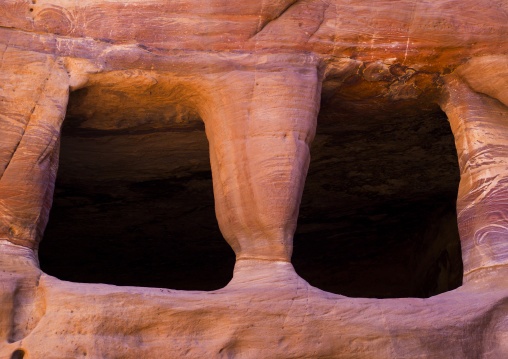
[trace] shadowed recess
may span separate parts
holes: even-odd
[[[25,355],[25,351],[21,349],[18,349],[14,351],[11,356],[11,359],[23,359]]]
[[[298,273],[311,284],[327,291],[355,297],[393,298],[400,297],[427,297],[454,289],[462,284],[462,262],[455,207],[458,185],[460,177],[453,137],[446,116],[435,106],[424,107],[414,102],[386,104],[381,101],[368,103],[360,101],[323,102],[316,137],[311,151],[312,159],[303,196],[297,231],[294,242],[293,263]]]
[[[235,258],[232,250],[222,237],[215,217],[212,181],[207,142],[201,120],[187,117],[176,125],[171,123],[160,126],[145,126],[151,120],[140,113],[124,120],[114,113],[107,119],[96,113],[87,118],[79,114],[89,90],[72,93],[62,133],[60,164],[52,210],[39,255],[42,269],[49,274],[68,281],[193,290],[214,290],[225,286],[232,277]],[[99,129],[90,125],[90,121],[101,124]]]
[[[235,255],[220,233],[215,216],[208,147],[202,121],[190,111],[178,105],[165,105],[164,115],[157,114],[149,104],[158,100],[147,97],[146,106],[122,112],[111,103],[114,93],[91,88],[72,92],[62,136],[60,165],[50,220],[39,252],[42,269],[49,274],[70,281],[194,290],[213,290],[225,286],[232,277]],[[412,100],[396,102],[381,99],[349,100],[325,92],[318,121],[317,135],[311,149],[312,159],[300,210],[299,222],[294,242],[293,263],[298,273],[311,284],[327,291],[357,297],[427,297],[456,288],[462,281],[462,264],[455,210],[459,174],[453,138],[445,115],[435,106]],[[123,93],[121,101],[133,104],[136,100]]]

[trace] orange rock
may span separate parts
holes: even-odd
[[[507,4],[493,1],[374,2],[313,0],[262,2],[251,1],[173,2],[122,1],[4,0],[0,2],[0,132],[0,354],[2,358],[184,358],[410,358],[508,358],[508,245],[506,241],[506,144],[508,35]],[[466,283],[458,289],[426,299],[406,298],[385,300],[350,298],[321,291],[298,277],[290,262],[293,237],[323,90],[390,104],[409,99],[428,104],[439,103],[451,121],[462,173],[457,204]],[[49,216],[57,167],[60,132],[70,91],[88,87],[81,110],[97,110],[100,116],[88,124],[113,129],[123,115],[130,114],[136,126],[158,126],[146,119],[155,113],[174,110],[176,124],[185,117],[199,117],[204,121],[209,142],[217,217],[222,233],[237,255],[234,278],[225,288],[213,292],[183,291],[65,282],[42,273],[38,266],[37,249]],[[98,100],[110,101],[113,114],[99,110]]]

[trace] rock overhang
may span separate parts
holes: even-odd
[[[153,2],[91,2],[81,5],[40,1],[36,2],[10,1],[1,4],[5,11],[1,31],[4,42],[3,62],[18,61],[15,73],[21,80],[15,86],[30,93],[29,81],[47,83],[33,106],[24,94],[6,96],[5,113],[12,117],[10,101],[18,96],[26,107],[30,124],[20,135],[26,139],[12,150],[7,142],[2,155],[9,157],[2,177],[8,239],[15,243],[29,246],[44,226],[55,168],[54,148],[66,105],[66,91],[85,88],[90,81],[119,72],[137,70],[137,74],[117,82],[126,86],[151,86],[145,74],[167,77],[180,80],[190,105],[208,124],[207,133],[212,149],[212,170],[221,175],[215,198],[228,200],[218,204],[222,231],[239,256],[236,278],[221,293],[232,299],[235,293],[268,293],[283,282],[280,309],[287,309],[283,297],[294,294],[295,314],[284,316],[281,332],[274,319],[272,352],[254,345],[267,337],[249,328],[241,341],[235,334],[222,341],[199,319],[203,314],[201,293],[167,293],[173,304],[181,296],[187,304],[197,300],[196,316],[190,313],[180,320],[206,338],[216,338],[215,344],[199,349],[186,342],[187,334],[160,318],[141,330],[141,338],[158,337],[157,324],[166,323],[163,330],[181,343],[169,355],[162,345],[153,349],[140,345],[137,350],[124,350],[120,356],[161,355],[177,357],[182,355],[283,356],[314,355],[328,356],[343,353],[392,357],[426,353],[430,355],[502,357],[507,350],[502,341],[506,336],[506,285],[503,279],[505,245],[502,240],[503,220],[502,182],[504,150],[498,146],[502,137],[506,82],[497,74],[505,68],[506,24],[502,2],[426,2],[420,3],[398,2],[396,9],[386,6],[368,7],[360,3],[322,2],[313,1],[279,2],[267,8],[247,2],[239,4],[245,17],[234,16],[223,2],[214,2],[198,13],[185,1],[177,15]],[[328,100],[341,99],[352,102],[358,114],[378,104],[412,103],[424,107],[438,101],[452,122],[463,176],[459,202],[459,224],[466,254],[467,283],[461,289],[425,300],[382,301],[346,299],[314,290],[297,277],[285,261],[296,214],[303,183],[279,172],[274,191],[248,184],[249,177],[236,179],[227,164],[237,162],[225,148],[236,149],[238,138],[246,138],[245,128],[224,126],[224,118],[248,117],[239,103],[250,93],[256,93],[253,118],[262,121],[247,130],[257,134],[272,131],[278,135],[260,142],[252,141],[251,154],[266,146],[274,148],[272,165],[305,173],[310,143],[322,89]],[[123,297],[135,303],[138,289],[120,289],[64,283],[42,275],[35,285],[32,279],[38,270],[24,270],[23,251],[6,246],[4,267],[12,273],[22,273],[19,281],[7,281],[27,290],[12,290],[12,310],[14,320],[7,327],[7,353],[23,338],[29,355],[47,353],[37,342],[46,337],[44,323],[54,314],[70,324],[69,313],[53,306],[65,297],[71,304],[70,313],[81,305],[72,299],[93,288],[116,319],[107,325],[101,318],[87,326],[107,335],[134,327],[121,321],[109,299]],[[331,322],[321,321],[318,308],[342,308],[346,313],[350,304],[358,315],[347,318],[347,327],[364,327],[358,331],[351,330],[351,338],[364,338],[359,347],[342,345],[328,325],[337,325],[337,314],[332,310]],[[113,342],[100,341],[97,347],[90,347],[85,336],[62,350],[63,355],[87,354],[99,357]],[[299,337],[286,326],[298,329],[308,318],[318,320],[308,327],[307,338],[315,338],[318,349],[296,345],[291,355],[284,340],[297,341]],[[261,213],[254,222],[245,216],[252,198],[260,198],[275,209],[270,215]],[[30,210],[12,192],[14,182],[28,185]],[[206,318],[229,322],[245,315],[238,297],[239,316],[222,315],[213,307]],[[414,322],[420,311],[449,315],[436,327],[431,314],[416,328]],[[420,332],[418,340],[409,338],[399,344],[392,342],[397,333]],[[263,157],[253,156],[249,164],[270,174],[274,167],[264,167]],[[283,110],[271,108],[263,91],[273,91]],[[150,301],[138,306],[148,319],[158,313]],[[286,194],[287,209],[271,202],[270,195]],[[35,160],[40,170],[26,171],[19,159]],[[485,171],[479,158],[496,156],[498,162]],[[261,119],[266,116],[282,119],[275,129]],[[254,245],[240,234],[264,224],[248,234],[259,241]],[[78,312],[88,317],[95,309],[91,302]],[[366,322],[360,308],[376,308]],[[456,346],[438,344],[437,333],[448,342],[456,339]],[[23,71],[42,75],[23,82]],[[371,336],[382,339],[378,346],[366,344]],[[261,309],[273,305],[273,299],[258,302]],[[280,159],[294,157],[304,162],[289,164]],[[471,147],[464,146],[468,138],[481,139]],[[489,120],[475,127],[469,124],[483,119],[487,113]],[[488,183],[474,181],[479,170]],[[246,198],[237,198],[231,189],[240,189]],[[475,301],[482,301],[483,309],[470,309]],[[257,75],[261,80],[261,92],[255,92]],[[471,216],[471,203],[482,211]],[[287,115],[301,119],[295,122],[283,121]],[[199,31],[188,33],[186,27],[199,26]],[[136,308],[134,322],[144,316]],[[259,321],[274,314],[261,312]],[[32,312],[32,324],[22,327]],[[290,142],[274,145],[289,135]],[[259,283],[273,289],[255,289]],[[457,301],[466,312],[457,313]],[[326,340],[319,339],[325,331],[330,335]],[[308,317],[309,307],[318,314]],[[481,191],[498,197],[481,196]],[[97,19],[109,25],[105,29]],[[492,131],[482,132],[482,125]],[[17,152],[12,161],[8,155]]]

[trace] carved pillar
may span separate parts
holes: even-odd
[[[12,343],[23,340],[34,329],[45,312],[46,306],[44,296],[39,284],[41,273],[39,269],[36,251],[47,222],[52,201],[55,180],[58,164],[60,126],[64,118],[68,97],[68,75],[60,62],[53,57],[31,52],[24,52],[5,47],[3,51],[2,67],[0,71],[0,254],[0,342],[5,343]]]
[[[0,239],[32,249],[36,249],[46,226],[52,201],[55,180],[58,164],[59,138],[61,125],[64,118],[68,99],[68,74],[58,60],[50,56],[29,52],[23,52],[5,48],[2,62],[4,70],[0,70],[0,83],[2,88],[0,104],[0,190]]]
[[[472,274],[482,269],[494,269],[495,267],[508,264],[508,108],[496,99],[473,91],[459,76],[450,76],[445,79],[445,92],[441,101],[441,107],[447,114],[455,139],[461,175],[457,203],[458,224],[461,239],[464,268],[464,281],[468,280]]]
[[[206,91],[205,100],[200,109],[201,116],[204,120],[209,141],[217,219],[222,233],[235,252],[237,260],[252,259],[290,261],[292,250],[292,240],[295,231],[301,197],[310,159],[309,146],[315,134],[316,120],[319,109],[321,84],[315,64],[289,67],[284,66],[274,69],[261,69],[254,71],[234,71],[209,77],[210,90]]]

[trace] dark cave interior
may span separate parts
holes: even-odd
[[[428,297],[459,287],[462,282],[462,263],[455,209],[459,173],[453,137],[445,116],[435,104],[423,105],[417,100],[394,103],[381,100],[368,101],[334,98],[322,102],[317,132],[311,151],[312,158],[301,205],[297,231],[294,240],[293,263],[297,272],[311,284],[323,290],[354,297],[394,298],[399,297]],[[101,97],[101,90],[87,88],[72,93],[62,134],[60,164],[51,216],[39,252],[41,267],[46,273],[68,281],[190,290],[214,290],[225,286],[231,279],[235,260],[233,252],[220,233],[215,217],[207,141],[201,121],[190,113],[176,122],[158,126],[141,125],[134,120],[113,120],[113,110],[100,102],[92,112],[90,103]],[[177,113],[179,108],[166,111]]]

